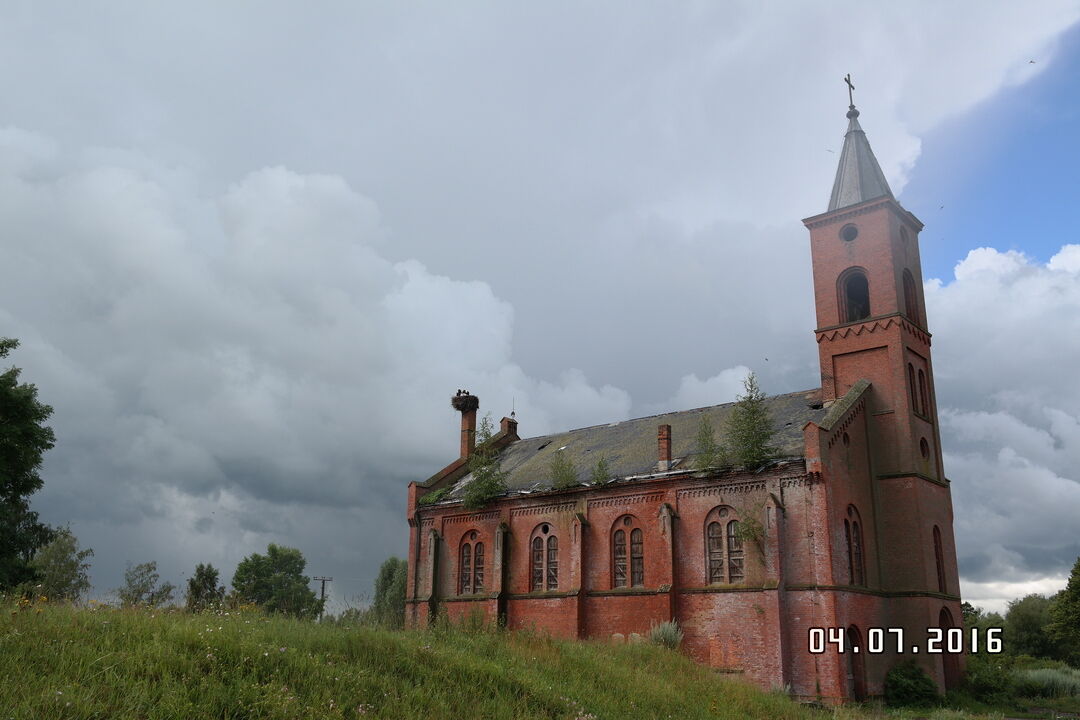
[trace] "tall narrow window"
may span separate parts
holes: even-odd
[[[849,505],[847,509],[847,517],[844,524],[845,530],[845,540],[847,545],[848,565],[850,584],[856,586],[866,586],[865,573],[864,546],[859,513],[853,505]]]
[[[920,411],[914,368],[912,364],[908,362],[908,376],[911,400],[911,404],[913,412],[919,413]]]
[[[918,381],[920,402],[923,415],[929,416],[927,391],[924,371],[920,368],[918,371]]]
[[[544,554],[544,549],[543,540],[539,537],[535,537],[532,542],[532,561],[531,586],[533,591],[541,591],[544,587],[544,572],[543,568]]]
[[[937,575],[938,591],[942,593],[946,593],[946,586],[943,551],[941,533],[939,527],[935,525],[933,528],[933,535],[934,551]]]
[[[871,313],[869,287],[865,272],[860,268],[850,268],[842,273],[838,281],[838,291],[840,311],[840,322],[844,323],[855,322],[870,317]]]
[[[469,543],[462,544],[460,559],[460,571],[459,594],[470,594],[472,590],[471,548]]]
[[[852,549],[853,585],[862,586],[865,584],[864,573],[862,538],[860,525],[856,520],[852,524]]]
[[[615,588],[627,586],[626,547],[626,533],[621,529],[614,532],[613,545],[613,561],[614,565],[613,570],[613,584]]]
[[[635,587],[640,587],[644,586],[643,536],[641,529],[634,529],[631,533],[631,585]]]
[[[547,560],[546,587],[549,591],[558,589],[558,547],[557,540],[554,536],[550,536],[547,542]]]
[[[851,529],[851,524],[849,520],[845,518],[844,526],[848,565],[848,576],[849,584],[855,585],[854,558]]]
[[[708,583],[724,583],[724,564],[723,543],[724,539],[721,523],[713,522],[708,525],[707,533],[708,577]]]
[[[728,570],[729,582],[733,583],[741,581],[744,577],[743,562],[743,554],[742,543],[738,535],[739,521],[733,520],[728,523],[727,532]]]
[[[479,593],[483,591],[484,587],[484,544],[478,541],[474,547],[473,556],[474,554],[473,562],[474,566],[473,575],[473,591]]]
[[[905,313],[910,320],[918,325],[922,325],[920,315],[919,317],[915,282],[910,271],[905,269],[903,273],[903,286],[905,306]]]

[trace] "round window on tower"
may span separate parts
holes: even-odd
[[[856,239],[859,233],[857,226],[849,223],[841,228],[840,233],[840,237],[845,241],[850,242]]]

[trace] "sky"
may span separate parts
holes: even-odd
[[[238,561],[273,542],[302,549],[312,575],[331,576],[332,609],[365,604],[381,561],[406,549],[405,490],[456,458],[458,420],[448,401],[457,388],[470,388],[495,420],[515,409],[523,436],[730,401],[750,369],[773,394],[817,386],[808,234],[799,219],[825,211],[846,123],[845,73],[853,76],[861,123],[898,200],[927,225],[920,238],[946,473],[951,478],[963,598],[999,611],[1011,597],[1060,589],[1080,550],[1075,521],[1080,515],[1080,228],[1074,211],[1080,138],[1080,1],[1028,3],[986,2],[879,4],[732,3],[322,3],[316,9],[281,3],[4,3],[0,15],[0,334],[22,341],[10,359],[52,407],[57,446],[47,453],[33,506],[49,524],[66,525],[95,553],[91,574],[97,598],[122,584],[126,566],[155,560],[163,578],[182,587],[197,563],[213,563],[229,581]]]

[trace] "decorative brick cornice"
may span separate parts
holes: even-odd
[[[759,479],[734,483],[717,486],[684,489],[677,491],[677,497],[681,499],[688,497],[702,497],[715,496],[727,494],[743,494],[758,491],[764,491],[767,487],[767,483]]]
[[[535,515],[551,514],[555,514],[574,511],[578,504],[574,502],[565,502],[563,503],[551,503],[543,505],[536,505],[512,509],[510,512],[512,518]]]
[[[780,482],[782,488],[787,488],[805,486],[821,483],[823,479],[822,473],[814,471],[802,476],[785,478],[782,478]]]
[[[849,323],[816,329],[818,343],[840,339],[883,331],[894,327],[898,327],[927,345],[931,345],[931,334],[913,323],[902,313],[897,312],[892,314],[872,317],[857,323]]]
[[[486,511],[488,512],[472,513],[448,516],[443,519],[443,523],[449,525],[470,522],[482,522],[498,518],[500,513],[497,511]]]
[[[649,502],[654,502],[662,500],[664,496],[664,492],[652,492],[591,500],[587,503],[589,508],[611,507],[626,504],[633,504]]]

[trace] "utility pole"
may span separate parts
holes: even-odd
[[[326,583],[332,581],[333,577],[313,577],[312,580],[321,582],[320,603],[320,613],[319,620],[321,620],[323,613],[323,607],[325,603],[325,591]]]

